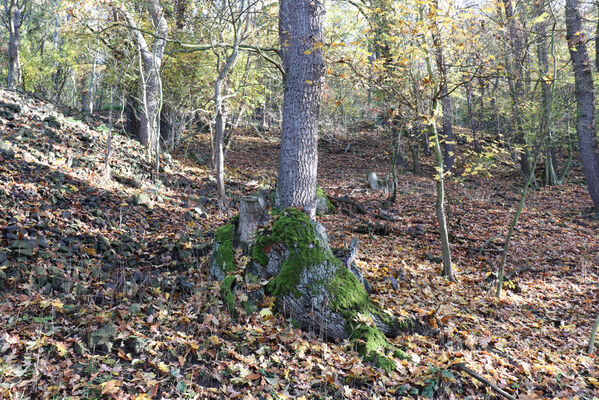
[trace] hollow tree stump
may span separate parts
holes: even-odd
[[[239,220],[236,233],[239,239],[239,245],[247,255],[255,242],[256,238],[256,233],[259,226],[263,224],[267,220],[268,216],[266,205],[264,199],[259,196],[248,196],[241,199],[240,204],[240,209]]]

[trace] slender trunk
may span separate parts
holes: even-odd
[[[437,128],[437,123],[436,118],[439,114],[440,108],[438,94],[442,92],[441,88],[442,82],[432,86],[432,97],[431,116],[429,119],[429,128],[434,144],[433,149],[436,161],[436,172],[435,176],[437,193],[436,211],[442,249],[443,275],[450,281],[454,282],[456,281],[451,258],[451,250],[449,240],[447,223],[444,205],[445,201],[445,189],[444,185],[445,165]],[[425,52],[425,61],[428,74],[433,82],[435,78],[427,45]],[[419,13],[419,17],[423,21],[423,10],[421,6]]]
[[[596,57],[595,62],[596,68],[599,72],[599,40],[595,39],[595,55]],[[597,37],[595,38],[599,38],[599,1],[596,1],[596,5],[598,12],[595,35]]]
[[[566,12],[567,40],[575,77],[575,92],[577,107],[577,115],[576,126],[581,160],[589,192],[595,207],[595,212],[599,214],[599,150],[594,116],[595,108],[595,102],[592,69],[586,46],[586,38],[582,24],[581,2],[577,0],[566,0]]]
[[[450,281],[455,282],[456,280],[452,264],[451,254],[446,217],[444,206],[445,198],[444,175],[444,159],[442,154],[436,122],[431,123],[431,129],[434,139],[434,151],[437,164],[436,188],[437,192],[436,213],[439,226],[442,249],[443,275]],[[438,109],[437,100],[435,99],[433,103],[434,109]]]
[[[472,102],[472,86],[470,82],[466,85],[467,99],[467,108],[469,125],[474,141],[475,150],[478,151],[480,150],[480,144],[478,138],[477,131],[477,127],[473,111]]]
[[[542,96],[542,109],[541,122],[539,126],[540,136],[547,138],[546,143],[542,143],[545,147],[545,165],[544,184],[552,186],[558,184],[558,178],[555,170],[553,156],[553,142],[551,125],[551,119],[553,103],[553,84],[556,72],[555,61],[553,71],[549,71],[549,62],[546,38],[547,32],[544,20],[536,24],[536,32],[538,36],[537,49],[541,78]],[[540,18],[545,10],[545,0],[539,0],[535,5],[535,17]],[[553,50],[553,35],[551,45]]]
[[[228,203],[225,190],[224,159],[224,139],[226,120],[226,116],[221,109],[216,114],[215,128],[216,132],[215,137],[215,147],[214,152],[215,154],[214,165],[216,172],[218,203],[220,209],[225,211],[228,207]]]
[[[21,86],[22,80],[19,50],[20,31],[22,15],[22,10],[16,0],[12,0],[9,5],[8,26],[9,32],[8,55],[8,64],[7,87],[10,90],[14,90]]]
[[[112,138],[113,122],[113,118],[114,98],[118,88],[124,69],[124,64],[123,64],[120,71],[110,96],[110,104],[109,123],[107,135],[107,146],[105,160],[105,174],[104,178],[106,182],[110,181],[111,177],[110,159],[112,152]]]
[[[444,143],[444,160],[446,171],[452,171],[455,161],[455,136],[453,130],[453,123],[451,99],[448,92],[448,80],[443,50],[442,38],[439,26],[436,20],[438,11],[438,0],[434,0],[434,5],[432,11],[435,20],[434,23],[433,43],[435,50],[436,62],[439,73],[441,106],[443,118],[442,123],[442,136]]]
[[[96,84],[96,79],[97,59],[97,55],[94,53],[92,67],[88,86],[87,91],[86,103],[83,109],[90,114],[94,114],[94,92]]]
[[[284,209],[291,206],[304,209],[310,216],[315,216],[317,166],[318,122],[325,69],[325,64],[321,46],[324,42],[323,23],[325,13],[324,2],[320,0],[280,0],[279,31],[281,46],[281,56],[285,73],[285,84],[279,170],[276,197],[276,203],[279,208]]]

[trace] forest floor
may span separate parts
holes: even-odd
[[[591,201],[576,170],[569,183],[530,192],[507,259],[508,282],[502,298],[494,297],[494,275],[507,229],[518,202],[522,182],[509,166],[494,167],[490,178],[469,159],[460,160],[448,188],[450,237],[459,282],[450,284],[440,276],[440,248],[434,211],[435,196],[431,163],[423,159],[425,175],[400,174],[396,203],[385,207],[386,194],[369,191],[365,176],[372,170],[384,176],[388,170],[387,139],[375,131],[359,132],[320,143],[319,184],[334,198],[348,197],[364,210],[339,201],[337,213],[317,217],[326,226],[333,246],[344,247],[356,236],[361,240],[357,262],[374,287],[373,297],[394,315],[424,315],[440,332],[436,336],[404,335],[392,341],[413,356],[411,362],[397,360],[397,371],[389,374],[362,361],[349,343],[325,343],[316,335],[298,330],[281,317],[242,311],[236,321],[223,310],[218,285],[206,276],[213,231],[228,218],[216,209],[214,177],[202,161],[210,157],[208,137],[185,143],[174,158],[167,157],[158,181],[152,180],[152,166],[137,143],[119,134],[113,138],[113,181],[103,182],[106,128],[102,121],[65,116],[45,101],[0,91],[0,102],[18,103],[22,110],[0,104],[0,308],[0,399],[116,398],[121,399],[180,398],[308,399],[435,398],[499,398],[496,392],[458,367],[463,364],[519,399],[556,398],[599,398],[599,357],[585,354],[592,324],[599,311],[599,223],[590,216]],[[243,195],[273,188],[277,175],[278,143],[275,133],[240,132],[227,156],[227,185],[234,205]],[[465,170],[480,172],[473,176],[462,176]]]

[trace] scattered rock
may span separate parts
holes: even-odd
[[[142,205],[146,206],[150,210],[154,208],[154,203],[150,198],[148,194],[144,193],[140,193],[136,195],[135,195],[133,199],[133,203],[136,205]]]
[[[61,129],[62,125],[61,125],[60,121],[57,120],[55,116],[51,115],[50,115],[43,120],[43,122],[47,124],[49,127],[57,129]]]
[[[132,303],[129,307],[128,309],[129,313],[133,314],[137,314],[141,313],[142,307],[139,303]]]
[[[112,350],[113,345],[113,341],[116,336],[117,331],[115,325],[111,322],[103,327],[95,331],[91,332],[88,338],[88,347],[93,350],[108,353]]]
[[[0,117],[8,121],[13,121],[15,118],[15,113],[9,110],[4,109],[0,109]]]
[[[0,108],[11,111],[12,112],[16,114],[17,114],[21,113],[22,109],[21,105],[16,103],[14,103],[0,102]]]
[[[9,142],[5,141],[0,141],[0,156],[1,156],[6,159],[10,159],[14,158],[15,154],[15,152],[12,147],[12,146]]]

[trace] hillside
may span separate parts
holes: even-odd
[[[273,398],[464,398],[493,398],[498,393],[458,368],[461,363],[518,398],[593,398],[599,395],[599,358],[585,354],[590,328],[599,311],[599,223],[590,217],[590,199],[580,180],[531,192],[508,258],[508,290],[500,300],[492,295],[494,274],[508,225],[518,202],[521,183],[508,167],[492,177],[468,176],[448,184],[450,233],[459,283],[448,283],[440,274],[440,249],[434,212],[434,187],[431,178],[404,173],[400,176],[397,201],[390,209],[383,206],[385,195],[368,189],[367,172],[387,173],[386,138],[374,132],[362,132],[324,142],[320,146],[319,182],[338,208],[337,213],[317,217],[327,228],[333,247],[346,247],[354,236],[360,238],[359,265],[374,287],[374,298],[390,313],[418,315],[440,331],[435,336],[404,335],[394,342],[413,356],[413,362],[398,362],[398,371],[388,375],[363,361],[347,343],[325,343],[316,335],[300,331],[278,316],[256,313],[232,319],[221,304],[218,284],[209,281],[207,267],[213,233],[227,218],[216,208],[216,187],[209,168],[197,162],[209,156],[209,137],[203,136],[183,146],[175,156],[166,156],[157,180],[153,175],[153,165],[138,142],[117,133],[112,140],[112,181],[104,182],[106,120],[67,116],[46,100],[0,91],[0,398]],[[274,188],[278,155],[277,135],[244,131],[236,138],[227,158],[227,185],[235,205],[242,195]]]

